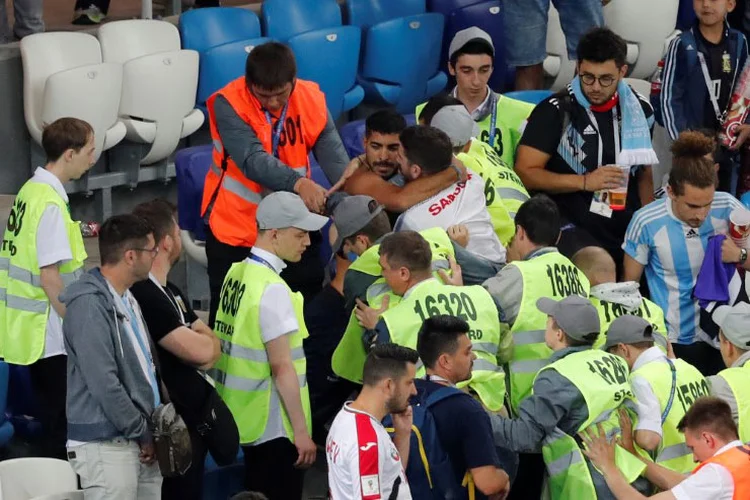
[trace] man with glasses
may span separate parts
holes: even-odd
[[[332,185],[338,181],[349,160],[332,118],[326,107],[325,96],[314,82],[297,79],[295,58],[289,47],[275,41],[257,46],[247,58],[245,75],[236,79],[212,96],[207,102],[210,130],[214,145],[212,166],[206,176],[201,211],[207,226],[206,248],[211,299],[209,324],[213,325],[223,280],[232,263],[246,258],[257,237],[255,214],[261,199],[270,192],[285,191],[297,193],[311,211],[319,213],[325,209],[326,190],[311,179],[309,155],[312,151]],[[289,266],[283,276],[291,287],[309,297],[318,292],[323,279],[322,268],[316,262],[321,236],[315,232],[312,236],[313,248],[302,262]]]
[[[597,28],[584,35],[577,48],[578,76],[565,89],[539,104],[532,113],[518,148],[515,166],[516,171],[528,190],[546,192],[556,201],[565,219],[562,234],[558,247],[563,254],[569,257],[585,246],[602,246],[610,252],[621,271],[623,253],[620,248],[628,222],[636,210],[653,200],[653,182],[650,165],[658,161],[651,145],[651,131],[654,121],[652,108],[647,99],[634,92],[623,80],[628,68],[625,62],[627,48],[624,40],[608,29]],[[620,210],[612,210],[609,190],[620,187],[629,179],[624,205]]]

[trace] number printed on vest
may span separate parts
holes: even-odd
[[[599,376],[609,385],[619,385],[627,383],[627,374],[625,369],[623,366],[614,355],[605,355],[603,359],[587,362],[590,371],[594,374]]]
[[[290,146],[296,145],[298,140],[302,141],[301,120],[298,114],[296,118],[288,117],[286,118],[285,125],[279,137],[279,147],[283,147],[287,145],[287,141]]]
[[[684,411],[687,412],[698,397],[709,395],[709,389],[707,381],[704,379],[699,382],[692,382],[678,386],[675,391]]]
[[[496,192],[494,184],[488,174],[488,177],[485,182],[485,188],[486,206],[491,206],[494,201],[496,196]]]
[[[230,279],[225,280],[220,296],[220,302],[219,306],[222,313],[234,318],[238,311],[243,296],[246,289],[246,285],[238,280]],[[231,336],[233,333],[233,326],[217,319],[215,322],[215,329],[218,333],[222,333]]]
[[[422,321],[435,316],[445,314],[458,317],[467,321],[477,321],[477,311],[469,295],[463,292],[451,292],[446,294],[442,293],[435,295],[428,295],[423,299],[424,303],[420,300],[415,301],[414,312],[419,315]]]
[[[574,294],[586,297],[586,293],[580,281],[579,270],[575,266],[555,264],[546,266],[548,276],[553,296],[566,297]]]
[[[494,144],[492,147],[497,154],[502,158],[504,148],[503,147],[501,130],[499,128],[495,128],[494,137]],[[485,143],[489,144],[489,140],[490,136],[488,130],[482,130],[480,134],[480,140]]]
[[[11,256],[15,256],[17,252],[17,247],[13,244],[13,239],[17,237],[20,233],[22,228],[24,217],[26,211],[27,203],[19,197],[17,197],[9,215],[6,228],[8,233],[12,233],[12,239],[3,239],[2,246],[2,251],[8,251]]]

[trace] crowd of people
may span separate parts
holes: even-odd
[[[723,25],[734,0],[695,0],[699,24],[673,41],[665,60],[664,91],[648,99],[627,85],[626,42],[607,28],[588,29],[576,44],[577,75],[566,88],[534,106],[495,93],[487,86],[496,53],[491,38],[477,26],[458,32],[449,47],[449,68],[457,86],[417,107],[414,127],[392,109],[380,109],[366,118],[362,155],[349,159],[318,86],[298,78],[293,54],[285,44],[271,42],[256,47],[247,58],[246,73],[213,95],[207,103],[214,151],[202,198],[211,304],[207,323],[198,318],[189,297],[167,278],[182,253],[175,205],[159,198],[106,220],[99,231],[100,266],[83,273],[86,254],[78,225],[72,218],[63,184],[84,174],[94,163],[94,130],[84,121],[65,117],[46,126],[42,142],[48,161],[17,194],[0,249],[0,353],[7,363],[29,365],[41,412],[47,455],[69,460],[88,499],[200,498],[207,453],[220,465],[232,463],[242,448],[247,492],[274,500],[302,499],[305,472],[325,450],[330,499],[515,498],[717,499],[750,498],[750,407],[750,298],[746,290],[747,244],[731,232],[733,216],[746,210],[733,195],[738,150],[750,134],[750,125],[740,125],[732,148],[721,147],[714,136],[723,124],[712,108],[728,109],[733,79],[748,51],[743,35]],[[650,142],[656,118],[664,121],[672,136],[672,168],[663,186],[654,183],[651,166],[659,161]],[[312,151],[333,188],[326,189],[310,178]],[[690,49],[707,77],[696,84]],[[333,256],[321,263],[321,249],[330,244]]]

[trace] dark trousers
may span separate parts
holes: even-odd
[[[697,341],[692,344],[682,344],[672,343],[675,356],[682,359],[695,367],[705,376],[711,376],[716,374],[725,368],[720,351],[716,349],[712,346],[702,341]]]
[[[66,446],[67,434],[66,403],[67,355],[58,355],[38,360],[29,366],[30,379],[39,411],[39,417],[42,428],[42,447],[41,452],[47,457],[67,460]]]
[[[518,456],[519,460],[517,474],[507,500],[520,500],[537,499],[541,497],[543,486],[543,480],[545,469],[543,458],[541,453],[534,454],[526,453],[520,453]]]
[[[75,6],[74,10],[84,10],[93,5],[99,8],[103,14],[107,14],[110,2],[110,0],[77,0]]]
[[[302,498],[304,475],[304,470],[295,468],[293,464],[297,461],[298,453],[293,443],[286,438],[278,438],[256,446],[243,446],[245,469],[245,490],[259,492],[265,494],[269,500],[296,500]]]
[[[203,497],[203,485],[204,467],[207,451],[207,449],[202,438],[191,428],[189,428],[192,450],[192,461],[191,466],[183,476],[163,479],[162,488],[162,500],[201,500]]]

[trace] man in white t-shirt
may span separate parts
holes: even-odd
[[[45,127],[41,142],[48,161],[44,168],[39,167],[17,195],[5,230],[0,258],[0,289],[4,292],[0,301],[0,353],[9,364],[28,365],[34,395],[39,407],[42,430],[42,453],[51,457],[65,459],[66,427],[65,405],[66,399],[66,353],[63,341],[62,322],[66,308],[58,298],[63,289],[82,273],[81,267],[86,256],[79,227],[71,218],[64,183],[81,177],[94,165],[94,130],[87,122],[73,118],[62,118]]]
[[[459,224],[467,226],[469,239],[466,249],[493,262],[505,262],[506,251],[496,235],[485,202],[485,183],[479,175],[469,170],[467,174],[467,180],[457,182],[435,195],[405,211],[399,218],[394,227],[395,231],[408,230],[418,231],[434,227],[446,228]],[[428,126],[413,126],[404,130],[400,136],[405,158],[401,168],[401,172],[407,183],[416,179],[437,174],[452,166],[453,146],[450,138],[441,130]]]
[[[392,344],[381,344],[373,347],[366,360],[363,371],[363,388],[356,400],[346,403],[333,421],[326,443],[330,500],[408,500],[412,498],[404,471],[408,462],[412,420],[412,410],[409,404],[409,398],[417,393],[414,383],[418,353],[412,349]],[[389,413],[392,417],[395,431],[392,441],[381,422]]]
[[[649,498],[664,500],[726,500],[750,498],[750,447],[744,445],[738,438],[738,433],[728,404],[723,400],[713,397],[702,397],[697,399],[678,424],[678,430],[684,433],[687,447],[692,451],[695,461],[700,463],[690,475],[685,476],[641,457],[633,449],[631,440],[622,444],[647,465],[644,476],[663,491]],[[606,436],[582,433],[581,437],[586,445],[584,452],[604,476],[610,489],[618,500],[646,499],[629,484],[615,464],[615,443],[607,440]],[[622,419],[624,437],[632,434],[628,419]]]

